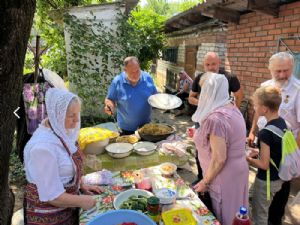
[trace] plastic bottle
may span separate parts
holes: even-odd
[[[251,225],[251,223],[250,219],[248,215],[247,208],[243,206],[241,206],[239,211],[236,215],[232,223],[232,225]]]

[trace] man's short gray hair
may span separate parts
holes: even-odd
[[[268,67],[270,70],[274,61],[279,59],[282,60],[286,60],[286,59],[290,61],[291,65],[294,66],[294,59],[293,55],[288,52],[280,52],[273,54],[269,60],[269,65]]]
[[[133,62],[133,61],[137,63],[138,65],[139,63],[139,61],[137,57],[133,56],[128,56],[130,57],[126,57],[123,62],[124,67],[125,67],[130,63],[128,62]]]

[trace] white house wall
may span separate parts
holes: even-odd
[[[96,21],[102,22],[104,26],[108,27],[113,30],[116,30],[117,27],[116,22],[117,17],[120,12],[124,13],[125,7],[120,5],[118,2],[114,4],[107,4],[97,5],[85,7],[76,7],[72,8],[67,12],[71,15],[76,16],[80,20],[94,19],[94,15]],[[103,93],[103,90],[108,90],[109,83],[103,81],[104,79],[100,77],[101,82],[100,83],[90,79],[83,77],[80,82],[80,88],[91,88],[91,87],[95,90],[99,90],[99,96],[95,96],[95,100],[96,102],[93,111],[98,112],[103,105],[103,99],[107,93],[100,95],[100,93]],[[67,57],[67,61],[70,61],[71,53],[71,47],[70,34],[65,23],[65,28],[64,30],[66,47]],[[98,64],[94,63],[93,69],[99,68],[99,77],[101,73],[102,75],[102,56],[97,57],[91,54],[87,54],[88,60],[87,58],[86,62],[90,61],[93,62],[97,59]],[[121,67],[116,67],[113,63],[109,61],[108,67],[112,75],[109,77],[105,77],[109,79],[107,80],[112,80],[115,75],[121,71]],[[77,87],[72,83],[70,83],[70,88],[73,92],[77,93]],[[72,74],[70,68],[68,64],[68,74],[71,82],[72,80]],[[110,46],[116,51],[118,51],[119,46]],[[92,66],[90,68],[84,70],[87,72],[91,72]],[[83,103],[83,114],[85,114],[85,106]],[[88,101],[83,100],[84,103]]]

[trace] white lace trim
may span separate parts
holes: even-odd
[[[46,93],[46,97],[45,99],[47,112],[49,121],[55,133],[61,137],[69,148],[72,154],[77,151],[76,143],[80,128],[80,117],[76,128],[72,129],[66,130],[65,125],[65,120],[68,106],[73,98],[80,98],[74,94],[66,90],[55,88],[50,88]]]

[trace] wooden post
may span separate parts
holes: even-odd
[[[35,66],[34,79],[34,83],[37,83],[37,81],[39,73],[39,67],[40,55],[39,51],[40,43],[40,37],[38,34],[36,37],[36,45],[35,58],[34,62]]]

